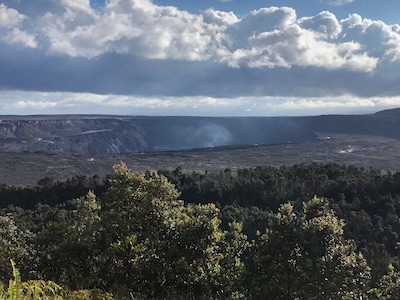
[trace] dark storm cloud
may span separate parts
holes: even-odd
[[[372,73],[350,72],[346,70],[328,70],[314,67],[270,68],[252,68],[246,67],[234,68],[221,63],[206,64],[202,62],[190,61],[156,60],[148,60],[128,55],[108,54],[93,58],[78,58],[62,56],[48,56],[37,50],[24,48],[17,49],[3,45],[0,58],[0,83],[1,89],[36,91],[88,92],[103,94],[122,94],[148,96],[194,96],[198,95],[216,97],[261,96],[267,95],[274,96],[287,96],[318,97],[350,94],[365,97],[384,95],[393,96],[399,94],[400,84],[400,76],[387,78],[379,76],[380,72]]]

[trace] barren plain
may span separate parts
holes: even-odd
[[[76,154],[62,153],[6,152],[0,153],[0,183],[35,186],[39,179],[50,176],[57,180],[64,180],[76,174],[89,176],[98,175],[102,177],[112,173],[112,165],[124,160],[132,170],[137,173],[149,170],[172,169],[179,167],[185,172],[214,172],[228,168],[232,170],[265,165],[276,166],[297,164],[326,163],[352,164],[360,167],[377,169],[394,172],[400,170],[400,140],[388,137],[354,134],[332,134],[324,133],[318,135],[318,140],[299,143],[289,143],[273,145],[265,145],[229,146],[177,151],[150,152],[111,154]]]

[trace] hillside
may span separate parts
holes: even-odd
[[[132,117],[110,116],[36,116],[18,117],[2,116],[0,126],[0,152],[21,152],[25,151],[34,152],[90,154],[101,154],[179,150],[229,145],[254,144],[258,143],[267,144],[310,141],[316,139],[313,131],[306,129],[284,118],[275,119],[271,118],[216,118],[194,117]]]
[[[399,110],[389,110],[369,115],[356,115],[352,116],[336,115],[289,118],[210,118],[188,117],[128,117],[83,115],[79,116],[2,116],[0,126],[0,183],[23,185],[34,185],[42,178],[49,176],[59,180],[65,180],[76,174],[105,176],[112,172],[111,166],[120,161],[125,161],[135,173],[152,170],[181,168],[185,172],[218,171],[227,168],[234,170],[263,165],[273,166],[330,162],[355,165],[360,167],[394,171],[400,170],[400,121]]]
[[[369,115],[327,115],[311,117],[148,117],[126,116],[88,115],[24,116],[0,116],[0,152],[27,152],[90,154],[107,154],[180,150],[234,145],[275,144],[297,143],[314,141],[318,140],[318,134],[355,134],[370,135],[400,139],[400,118],[398,110],[389,110]]]

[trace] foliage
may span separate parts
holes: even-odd
[[[393,266],[389,265],[390,270],[388,274],[383,276],[380,280],[377,287],[370,291],[370,299],[388,300],[395,299],[400,299],[400,273],[394,270]]]
[[[315,197],[304,204],[302,213],[295,212],[293,206],[289,203],[282,205],[278,213],[271,215],[269,227],[256,243],[251,258],[249,273],[252,277],[252,298],[263,299],[359,299],[366,294],[369,275],[369,268],[361,254],[356,253],[354,242],[344,239],[343,234],[344,222],[336,217],[325,199]]]
[[[179,193],[171,183],[163,176],[153,173],[147,176],[132,174],[124,163],[114,166],[115,174],[110,183],[110,187],[103,196],[101,206],[103,210],[101,228],[102,245],[107,247],[102,250],[105,254],[103,265],[108,271],[109,276],[115,281],[128,287],[139,295],[150,297],[166,297],[171,293],[229,296],[244,267],[239,258],[246,246],[246,237],[240,233],[241,227],[235,224],[230,231],[222,231],[219,227],[221,221],[218,217],[219,211],[213,204],[205,205],[185,205],[183,201],[178,199]]]
[[[217,173],[183,173],[182,169],[134,174],[122,163],[115,166],[114,173],[107,182],[96,177],[75,176],[65,182],[57,182],[49,178],[42,179],[36,187],[22,187],[0,185],[0,229],[0,281],[6,282],[14,274],[8,262],[13,259],[19,267],[20,275],[38,288],[50,282],[56,282],[65,288],[63,297],[84,298],[108,297],[104,291],[112,292],[115,298],[238,298],[242,297],[255,298],[285,296],[311,299],[347,298],[366,297],[366,290],[370,299],[397,299],[397,280],[399,267],[400,205],[400,174],[333,164],[318,164],[275,167],[266,166],[234,171],[227,169]]]
[[[4,281],[12,275],[12,270],[9,266],[9,261],[12,260],[18,263],[23,264],[30,262],[31,263],[35,263],[32,261],[32,257],[35,257],[35,252],[31,244],[34,235],[28,231],[24,231],[17,227],[17,225],[12,215],[0,216],[0,281]]]
[[[25,282],[21,281],[21,276],[18,269],[17,269],[13,260],[11,260],[11,264],[13,272],[13,279],[10,279],[8,289],[6,290],[4,285],[0,282],[0,300],[22,300],[26,299],[33,300],[58,300],[69,299],[77,300],[81,299],[106,300],[113,300],[112,294],[104,292],[100,290],[79,290],[70,292],[64,289],[59,285],[52,281],[34,280],[30,280]]]
[[[11,262],[13,273],[13,279],[9,279],[9,285],[7,290],[0,290],[0,299],[9,300],[32,299],[44,299],[42,300],[50,299],[54,300],[61,299],[64,293],[63,289],[55,283],[50,281],[48,282],[37,280],[33,280],[26,282],[21,282],[21,276],[19,270],[17,269],[13,260]]]
[[[131,173],[124,163],[114,166],[115,174],[110,178],[109,187],[99,200],[91,190],[87,195],[68,202],[66,212],[61,205],[34,236],[35,264],[38,277],[43,281],[35,281],[36,284],[51,281],[58,282],[76,290],[77,297],[95,289],[106,289],[113,292],[119,298],[128,297],[131,292],[136,297],[153,298],[184,297],[188,295],[192,297],[239,297],[241,293],[238,288],[244,268],[241,257],[247,246],[247,238],[241,231],[241,225],[233,221],[225,230],[221,230],[220,210],[213,204],[187,204],[178,199],[179,193],[165,177],[156,173],[135,175]],[[10,255],[3,255],[4,259]]]

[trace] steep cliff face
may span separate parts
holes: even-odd
[[[0,152],[21,152],[25,151],[34,152],[59,153],[94,154],[113,154],[117,153],[180,150],[220,146],[239,145],[297,143],[316,140],[319,134],[357,134],[381,136],[400,139],[400,119],[399,110],[392,110],[370,115],[332,115],[309,117],[236,117],[223,118],[199,117],[140,117],[118,116],[79,115],[49,116],[0,116]]]
[[[80,154],[85,153],[99,154],[110,153],[143,152],[177,150],[231,145],[254,144],[265,144],[299,142],[315,139],[315,134],[300,124],[295,123],[287,118],[218,118],[196,117],[132,117],[110,116],[28,116],[24,117],[10,116],[0,116],[0,152],[18,152],[27,151],[31,152],[74,153]]]
[[[133,122],[126,120],[115,118],[103,118],[45,119],[32,117],[24,119],[16,118],[3,118],[0,124],[0,151],[21,152],[21,151],[44,152],[89,153],[113,153],[147,151],[147,147],[145,136],[146,130],[139,121]]]

